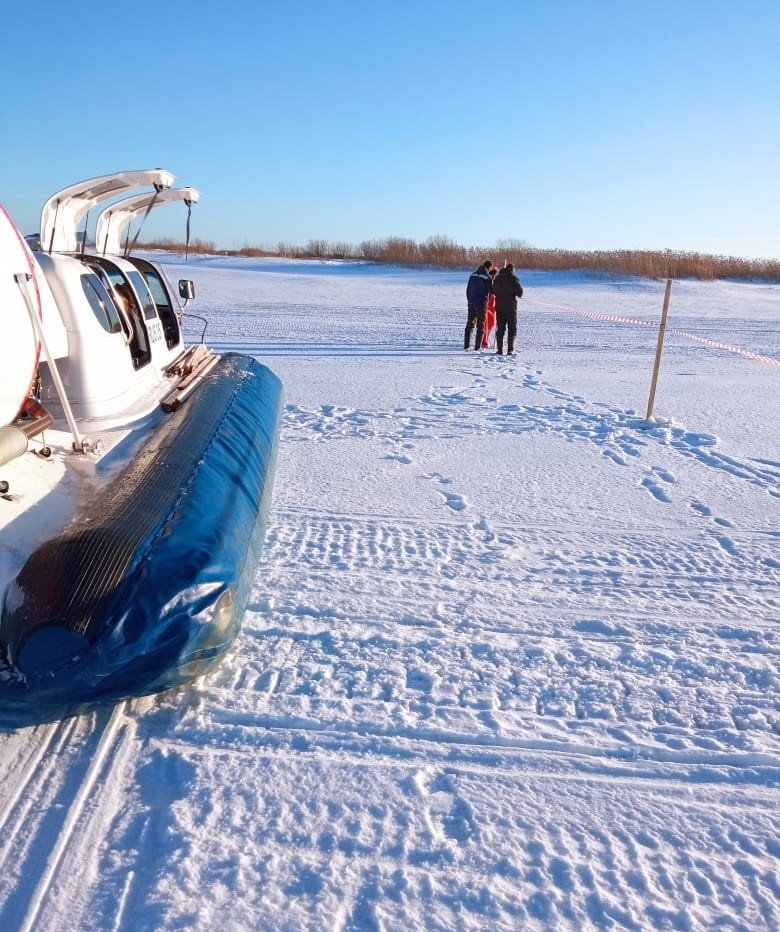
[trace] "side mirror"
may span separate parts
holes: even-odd
[[[190,300],[195,298],[195,288],[194,283],[190,280],[181,279],[178,283],[179,296],[185,300]]]

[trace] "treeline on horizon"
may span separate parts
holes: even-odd
[[[750,259],[682,251],[614,250],[578,251],[558,249],[536,249],[521,240],[499,240],[493,248],[465,247],[444,236],[434,236],[422,243],[407,238],[395,237],[365,241],[356,246],[346,243],[311,240],[303,247],[281,242],[273,249],[247,246],[234,250],[220,250],[212,242],[196,239],[187,245],[189,253],[249,257],[278,257],[300,259],[349,259],[384,264],[422,267],[467,268],[476,267],[488,257],[499,265],[510,261],[519,270],[560,271],[577,270],[607,273],[619,273],[652,278],[693,278],[707,280],[730,278],[745,279],[780,280],[780,259]],[[185,252],[185,244],[166,238],[136,244],[138,248]]]

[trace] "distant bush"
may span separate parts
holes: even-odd
[[[274,256],[278,253],[259,247],[244,246],[238,251],[231,252],[232,255],[239,255],[244,257],[253,258]]]
[[[768,259],[743,259],[732,257],[707,255],[693,252],[663,251],[630,251],[624,250],[577,252],[558,250],[539,250],[527,248],[518,251],[512,260],[518,268],[552,271],[573,269],[623,273],[652,278],[693,278],[707,280],[719,278],[754,278],[768,280],[780,280],[780,261]]]
[[[221,254],[249,257],[281,257],[299,259],[356,259],[375,263],[425,267],[460,268],[475,267],[487,257],[500,265],[505,261],[512,262],[517,269],[547,271],[579,270],[655,278],[693,278],[706,280],[731,278],[780,281],[780,259],[749,259],[667,250],[662,251],[624,250],[596,251],[573,251],[557,249],[536,249],[517,239],[499,240],[494,247],[465,247],[442,235],[435,235],[422,243],[399,237],[363,241],[357,246],[346,243],[312,239],[303,247],[280,241],[275,249],[245,246],[237,250],[217,250],[212,242],[194,239],[189,245],[189,252],[197,254]],[[184,244],[165,238],[136,245],[141,248],[183,252]]]
[[[177,252],[184,252],[186,248],[188,252],[196,254],[214,254],[218,252],[213,242],[199,239],[192,240],[186,245],[171,238],[162,237],[158,239],[147,241],[143,243],[136,243],[135,248],[140,248],[152,250],[159,250]]]

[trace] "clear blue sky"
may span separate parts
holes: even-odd
[[[26,233],[38,228],[41,203],[56,190],[78,180],[119,170],[162,166],[203,193],[193,213],[193,235],[227,248],[322,239],[356,244],[369,238],[447,236],[464,245],[489,246],[510,237],[540,248],[603,249],[680,249],[750,257],[780,258],[780,2],[776,0],[485,0],[395,0],[391,3],[252,0],[137,2],[125,6],[45,0],[6,8],[0,36],[0,200]],[[151,217],[148,232],[184,238],[184,207],[172,204]]]

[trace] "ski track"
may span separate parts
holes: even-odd
[[[780,658],[777,532],[742,529],[707,492],[720,484],[776,507],[780,464],[769,458],[740,459],[720,450],[716,436],[671,422],[647,426],[636,413],[568,392],[522,361],[473,356],[452,361],[449,385],[435,385],[390,407],[286,404],[282,449],[302,445],[313,459],[341,442],[359,442],[436,502],[427,519],[346,508],[341,512],[285,494],[283,451],[273,516],[242,633],[233,653],[211,677],[170,693],[19,732],[0,732],[0,929],[47,930],[113,930],[227,929],[774,929],[780,927],[780,821]],[[493,517],[427,453],[430,443],[471,438],[533,433],[588,447],[645,497],[658,523],[647,527],[524,523]],[[352,338],[315,344],[301,322],[298,343],[261,344],[263,352],[339,355]],[[668,508],[686,511],[692,520],[685,533],[664,524]],[[375,307],[343,309],[374,322]],[[237,317],[220,317],[228,341]],[[700,478],[695,493],[686,477],[693,464]],[[365,355],[393,354],[382,341]],[[504,401],[508,383],[523,395]],[[423,341],[418,354],[440,352]]]
[[[2,840],[0,928],[30,932],[39,928],[54,928],[60,922],[68,922],[59,914],[67,904],[70,886],[61,879],[88,856],[90,847],[90,825],[95,805],[113,778],[116,766],[121,760],[124,703],[107,707],[83,718],[37,726],[29,745],[15,746],[6,735],[0,735],[12,752],[19,751],[16,758],[4,755],[9,770],[15,773],[17,782],[12,795],[6,798],[0,814],[0,836]]]

